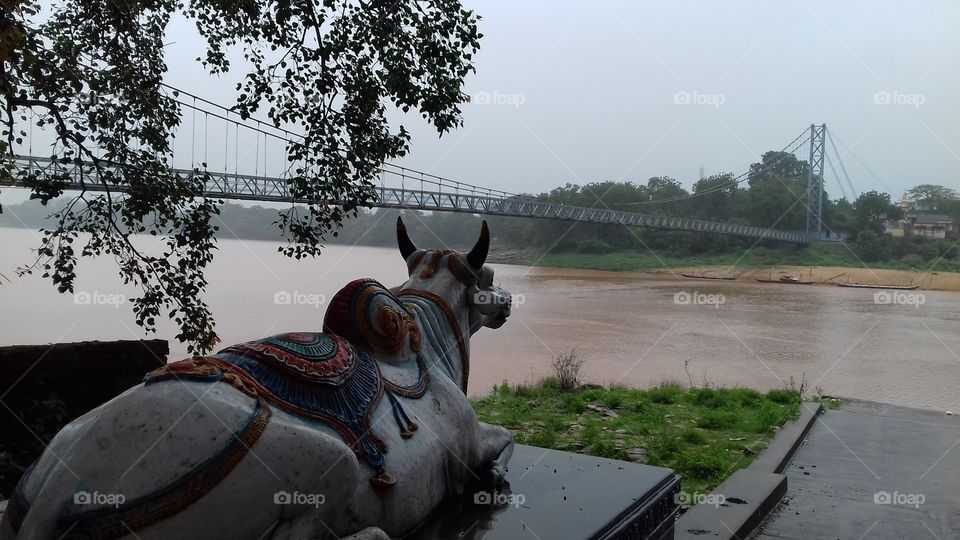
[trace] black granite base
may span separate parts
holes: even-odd
[[[478,491],[465,500],[451,501],[436,512],[435,517],[406,538],[419,540],[456,538],[461,539],[568,539],[575,540],[598,539],[672,539],[678,508],[676,495],[680,489],[680,477],[669,469],[540,448],[518,445],[510,462],[506,485],[497,492]]]

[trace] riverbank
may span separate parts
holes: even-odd
[[[513,432],[518,443],[603,457],[620,459],[672,468],[683,476],[683,488],[686,493],[703,493],[717,486],[732,473],[747,466],[766,446],[779,428],[798,413],[801,402],[800,393],[789,389],[775,389],[764,394],[748,388],[699,388],[685,389],[673,383],[643,390],[619,387],[608,389],[593,387],[572,392],[561,392],[553,379],[530,386],[502,385],[488,396],[472,401],[481,421],[504,426]]]
[[[749,269],[732,269],[722,266],[693,266],[657,270],[656,274],[686,279],[680,274],[715,276],[737,276],[737,280],[752,281],[759,279],[777,279],[782,275],[794,275],[805,281],[815,281],[817,285],[833,286],[837,283],[855,283],[897,285],[920,285],[921,290],[936,290],[960,292],[960,272],[924,272],[911,270],[884,269],[831,266],[777,266]]]
[[[850,256],[849,260],[834,256],[816,257],[806,260],[800,256],[758,248],[755,253],[718,255],[698,258],[658,256],[645,252],[622,251],[604,254],[564,253],[543,254],[532,250],[504,250],[490,254],[488,262],[529,266],[639,273],[651,279],[686,279],[681,274],[712,276],[735,276],[739,280],[752,282],[758,279],[776,279],[783,275],[793,275],[828,286],[833,286],[837,283],[858,283],[896,285],[920,285],[921,289],[960,292],[960,262],[941,261],[933,272],[925,268],[912,268],[905,265],[863,263]]]

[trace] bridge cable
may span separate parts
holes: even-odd
[[[231,109],[161,81],[160,85],[171,90],[176,93],[181,93],[194,100],[194,104],[186,103],[174,97],[168,98],[179,105],[210,114],[236,126],[235,151],[235,174],[238,174],[238,166],[239,156],[238,151],[239,129],[241,125],[247,129],[264,135],[265,141],[269,136],[290,144],[290,140],[276,134],[263,130],[262,125],[267,125],[272,129],[302,139],[306,136],[275,125],[253,118],[258,123],[257,128],[244,122],[232,120],[228,116],[230,112],[236,112]],[[502,198],[522,198],[540,201],[542,200],[534,196],[518,194],[460,182],[385,162],[381,166],[383,171],[405,177],[408,171],[418,173],[421,181],[435,184],[439,187],[453,187],[458,190],[462,185],[490,196],[496,196]],[[204,103],[225,111],[226,117],[202,108],[196,105],[197,101]],[[645,201],[637,203],[621,203],[626,205],[637,204],[656,204],[669,202],[669,199],[654,201]],[[714,192],[708,191],[694,194],[677,199],[691,198]],[[289,164],[287,171],[295,167],[294,163]],[[725,189],[730,186],[721,186],[717,189]],[[86,66],[92,69],[98,69],[91,66]],[[749,172],[739,176],[746,176]]]
[[[727,182],[703,191],[695,192],[688,195],[656,200],[625,203],[613,203],[619,206],[633,206],[653,204],[660,204],[685,200],[707,195],[733,187],[740,184],[749,179],[750,171],[748,170]],[[792,151],[788,149],[799,139],[805,134],[803,132],[785,147],[781,151],[789,154],[793,154],[805,143],[809,141],[809,136],[798,144]],[[761,164],[762,167],[766,168],[781,162],[787,156],[782,156],[778,160],[771,164]]]
[[[208,152],[208,140],[209,132],[208,125],[209,115],[205,113],[204,140],[204,168],[205,172],[209,167]]]
[[[889,188],[883,180],[878,177],[856,154],[854,154],[851,148],[847,147],[840,138],[835,135],[834,136],[840,144],[846,151],[850,155],[875,179],[885,188],[893,194],[893,190]]]
[[[857,196],[857,191],[854,187],[851,181],[846,169],[843,161],[838,152],[835,144],[833,140],[832,136],[826,138],[829,140],[829,141],[846,180],[847,184],[850,188],[851,192],[851,197],[850,202],[853,202]],[[832,132],[829,134],[832,135]],[[839,183],[839,177],[838,180]]]
[[[229,122],[225,122],[225,135],[224,142],[225,146],[224,147],[225,151],[224,156],[224,172],[226,173],[228,170],[228,154],[229,132]]]
[[[195,132],[196,124],[195,120],[196,116],[196,108],[192,109],[191,126],[191,163],[190,168],[193,169],[196,163],[195,160]]]
[[[237,126],[236,131],[237,139],[235,161],[235,174],[238,174],[238,149],[239,129],[240,125],[255,132],[263,133],[265,137],[270,136],[289,144],[291,141],[274,133],[269,133],[260,128],[254,127],[244,122],[239,122],[195,106],[197,101],[207,104],[222,110],[228,115],[234,110],[164,82],[160,80],[159,85],[168,89],[177,94],[182,94],[194,100],[194,104],[186,103],[174,97],[168,97],[179,105],[211,114],[215,117],[233,123]],[[381,169],[390,169],[389,172],[402,176],[408,171],[417,173],[421,176],[421,180],[436,184],[439,187],[453,187],[457,190],[460,185],[468,186],[491,196],[497,196],[502,198],[517,197],[536,199],[533,197],[460,182],[385,162],[381,164]],[[264,122],[256,118],[250,117],[260,124],[264,124],[275,130],[305,140],[305,136],[282,127],[276,126],[269,122]],[[101,72],[105,71],[89,64],[82,64],[85,68]],[[287,168],[287,172],[294,168],[297,164],[291,163]],[[43,48],[49,52],[55,52],[50,49]],[[427,176],[434,180],[426,180]]]
[[[706,190],[692,193],[688,195],[665,199],[661,199],[650,201],[645,201],[630,203],[618,203],[626,205],[660,204],[658,203],[678,201],[697,197],[721,191],[740,184],[749,179],[750,170],[733,178],[727,182]],[[808,136],[807,138],[799,143],[793,150],[789,150],[789,147],[792,143],[780,151],[793,154],[805,143],[810,140]],[[777,164],[785,158],[785,155],[772,164]],[[761,164],[762,167],[768,167],[771,165]],[[801,134],[793,142],[800,138]]]
[[[402,175],[408,172],[414,173],[422,177],[426,181],[442,186],[457,189],[461,187],[468,187],[492,196],[505,197],[520,197],[536,199],[534,197],[465,183],[385,162],[381,166],[394,174]],[[257,133],[263,134],[265,138],[270,137],[290,144],[291,140],[274,133],[264,130],[263,126],[301,139],[305,139],[305,136],[277,126],[259,119],[251,117],[258,125],[253,127],[245,122],[230,119],[216,113],[210,112],[212,116],[232,123],[237,126],[237,133],[240,126]],[[165,83],[159,84],[174,91],[195,99],[201,103],[205,103],[229,113],[230,109]],[[186,103],[175,98],[170,98],[180,105],[187,107],[192,107],[191,103]],[[291,163],[287,168],[288,172],[295,167],[296,163]],[[198,110],[205,111],[201,106]],[[432,180],[427,180],[428,176]]]
[[[832,162],[829,158],[829,154],[826,152],[824,152],[824,161],[837,181],[837,183],[841,190],[845,199],[850,200],[846,189],[841,181],[841,178],[837,174]]]

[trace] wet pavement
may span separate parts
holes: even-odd
[[[770,516],[752,538],[759,540],[788,539],[885,539],[889,538],[936,539],[960,538],[960,418],[943,413],[868,402],[846,401],[840,409],[829,411],[819,418],[784,473],[789,477],[789,488],[781,507]]]

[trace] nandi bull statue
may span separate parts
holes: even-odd
[[[446,497],[465,494],[471,485],[502,480],[514,443],[508,430],[478,422],[466,396],[469,365],[469,337],[482,327],[500,328],[510,314],[510,293],[493,285],[493,270],[484,265],[491,237],[484,221],[479,239],[469,253],[417,249],[398,218],[397,243],[409,270],[409,280],[391,290],[370,279],[353,281],[333,297],[325,315],[323,333],[289,333],[229,347],[213,355],[172,363],[147,375],[144,382],[65,426],[21,479],[0,526],[0,539],[107,538],[169,539],[174,538],[384,538],[405,534],[422,522]]]

